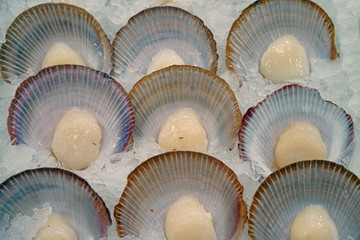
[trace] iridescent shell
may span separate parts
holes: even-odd
[[[109,41],[97,20],[91,15],[83,9],[72,5],[60,3],[45,3],[33,7],[20,14],[13,22],[8,29],[6,35],[6,42],[2,45],[0,55],[0,71],[4,80],[9,81],[15,77],[23,76],[27,77],[31,74],[36,74],[41,68],[44,57],[54,43],[63,42],[67,44],[74,50],[78,52],[85,61],[88,66],[107,73],[110,73],[112,66],[112,48]]]
[[[182,9],[168,6],[163,6],[146,9],[131,17],[126,25],[118,31],[112,45],[114,49],[114,61],[113,72],[120,74],[135,71],[145,75],[152,59],[160,50],[167,49],[172,49],[183,59],[186,65],[197,66],[208,70],[214,73],[217,71],[218,58],[215,41],[211,32],[198,17]]]
[[[164,231],[164,223],[168,208],[171,204],[179,198],[185,195],[191,195],[197,198],[204,206],[206,210],[212,214],[213,223],[216,231],[217,239],[239,239],[247,219],[247,209],[246,204],[243,199],[243,187],[239,182],[235,173],[222,162],[205,154],[192,152],[184,152],[178,151],[155,156],[142,163],[132,172],[128,175],[128,182],[114,211],[114,216],[117,223],[118,236],[123,237],[127,235],[139,235],[153,229],[160,231]]]
[[[285,239],[289,239],[290,226],[297,214],[309,205],[321,205],[326,209],[336,225],[339,233],[340,239],[360,239],[360,230],[359,226],[360,218],[360,181],[358,177],[341,165],[328,161],[314,160],[299,162],[287,166],[273,173],[265,179],[258,189],[254,196],[249,212],[249,234],[252,240]]]
[[[288,85],[276,91],[254,107],[251,107],[244,115],[239,133],[239,149],[241,159],[250,161],[254,169],[260,170],[260,174],[266,177],[272,172],[276,170],[275,157],[275,145],[280,134],[292,124],[297,121],[304,121],[312,124],[319,129],[323,141],[327,147],[327,160],[347,164],[354,151],[354,128],[352,118],[344,110],[333,103],[322,98],[317,90],[297,85]]]
[[[134,129],[134,140],[145,139],[149,141],[157,141],[158,136],[161,126],[168,116],[180,109],[185,107],[192,108],[199,116],[202,122],[208,138],[208,152],[212,152],[221,147],[226,147],[230,148],[234,147],[242,115],[239,109],[237,101],[233,92],[225,81],[216,75],[204,69],[191,66],[171,66],[146,76],[136,83],[129,93],[130,98],[134,109],[136,125]]]
[[[0,222],[1,226],[5,226],[18,214],[32,216],[35,208],[41,209],[45,203],[49,204],[53,211],[62,216],[75,230],[78,234],[80,239],[104,239],[107,235],[107,229],[111,224],[111,220],[109,212],[104,202],[101,198],[89,185],[85,180],[75,174],[61,169],[53,168],[40,168],[25,171],[17,174],[4,181],[0,186]]]
[[[299,40],[306,50],[309,58],[318,58],[335,60],[339,56],[335,44],[335,28],[330,18],[323,9],[313,2],[309,0],[258,0],[247,7],[235,21],[232,26],[228,37],[226,49],[226,62],[227,68],[240,76],[254,75],[260,68],[260,61],[262,56],[269,44],[284,35],[293,35]]]
[[[60,119],[70,110],[75,107],[81,110],[87,111],[95,117],[102,131],[102,136],[100,152],[100,156],[106,156],[126,150],[132,141],[134,122],[134,116],[130,101],[126,92],[121,85],[106,74],[86,67],[73,65],[60,65],[43,69],[37,75],[30,77],[21,83],[16,92],[9,109],[8,124],[9,135],[13,144],[25,144],[34,149],[49,149],[51,145],[55,128]]]

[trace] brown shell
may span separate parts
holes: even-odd
[[[99,66],[88,66],[104,72],[108,73],[112,70],[113,50],[109,40],[98,22],[92,15],[82,8],[68,4],[62,3],[45,3],[29,8],[16,17],[9,27],[5,36],[6,40],[1,46],[0,57],[0,70],[3,80],[10,82],[12,77],[26,76],[30,68],[35,75],[41,68],[42,59],[50,48],[52,44],[59,41],[68,43],[73,48],[78,51],[87,62],[88,54],[91,51],[97,59],[96,63]]]
[[[335,43],[335,28],[333,22],[324,10],[315,3],[309,0],[276,0],[272,1],[262,0],[258,0],[247,7],[234,22],[231,28],[227,39],[226,52],[226,65],[229,70],[235,71],[234,65],[239,64],[240,58],[246,56],[244,65],[246,66],[248,61],[259,61],[268,44],[285,34],[292,34],[298,38],[305,34],[302,32],[297,33],[297,28],[303,28],[303,31],[310,34],[312,30],[310,24],[304,21],[314,19],[314,17],[305,18],[296,7],[304,9],[309,14],[318,14],[317,19],[328,34],[329,45],[327,49],[322,51],[329,51],[323,55],[329,56],[330,60],[335,60],[339,55]],[[285,6],[286,2],[295,5],[281,12],[276,6]],[[294,24],[295,21],[299,22],[293,30],[288,32],[287,28],[282,25]],[[275,27],[272,35],[266,31],[272,31],[268,25]],[[312,49],[307,49],[309,55],[313,55]],[[291,19],[292,22],[285,24],[283,21]],[[278,36],[272,40],[271,35]],[[317,36],[314,36],[315,42],[318,41]],[[283,14],[283,17],[279,18],[278,14]],[[249,23],[252,19],[255,22]],[[311,38],[308,43],[311,45]],[[262,42],[265,37],[266,42]],[[296,19],[297,14],[300,16]],[[304,41],[307,41],[306,36]],[[305,28],[311,28],[308,30]],[[257,35],[262,34],[262,36]],[[316,47],[314,43],[314,48]]]
[[[120,199],[114,210],[114,216],[117,223],[118,236],[123,237],[127,235],[139,235],[153,229],[162,230],[166,215],[167,209],[175,200],[184,195],[192,195],[197,198],[202,202],[206,209],[213,214],[213,221],[219,234],[227,239],[238,239],[240,236],[247,219],[247,209],[245,201],[243,199],[243,187],[238,180],[236,174],[222,162],[210,156],[200,153],[199,152],[170,152],[153,157],[140,164],[137,168],[130,173],[127,180],[127,185],[124,190]]]
[[[360,219],[360,210],[359,206],[360,198],[360,179],[354,174],[341,165],[333,162],[322,160],[314,160],[298,162],[287,166],[270,174],[261,184],[255,194],[249,210],[248,232],[252,240],[279,239],[283,239],[288,237],[286,232],[297,214],[306,207],[313,204],[320,204],[325,207],[336,224],[340,235],[340,239],[345,239],[346,236],[352,236],[357,240],[360,236],[360,231],[358,227]]]

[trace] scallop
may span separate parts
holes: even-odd
[[[12,23],[8,29],[6,35],[6,42],[2,45],[0,55],[0,69],[3,79],[10,82],[12,79],[20,76],[25,78],[32,74],[36,74],[42,67],[42,62],[46,55],[53,46],[57,44],[65,44],[65,46],[77,54],[85,61],[85,65],[110,74],[112,67],[112,48],[109,40],[100,25],[94,17],[83,9],[72,5],[61,3],[45,3],[33,7],[20,14]]]
[[[144,77],[136,83],[129,93],[133,107],[135,116],[134,140],[157,141],[161,127],[167,117],[176,112],[180,109],[187,108],[194,110],[199,117],[202,123],[208,139],[207,152],[211,153],[222,147],[227,148],[233,148],[237,139],[237,134],[242,116],[234,94],[227,83],[221,78],[207,70],[192,66],[172,66],[153,73]]]
[[[160,51],[167,50],[173,50],[176,54],[177,58],[181,58],[186,65],[197,66],[208,70],[214,73],[217,71],[218,59],[215,41],[211,32],[204,24],[203,21],[194,15],[182,9],[168,6],[149,8],[142,11],[130,18],[127,24],[118,31],[112,45],[114,49],[114,61],[113,72],[120,74],[131,72],[137,72],[144,76],[147,72],[149,66],[153,59]],[[179,60],[174,63],[179,65]]]
[[[239,132],[239,150],[240,158],[246,161],[249,160],[253,167],[254,171],[259,171],[260,175],[265,177],[277,169],[277,165],[275,161],[275,145],[280,134],[295,122],[306,122],[312,124],[319,130],[322,140],[326,144],[327,150],[327,160],[347,165],[353,153],[355,145],[354,128],[353,122],[351,116],[342,109],[333,103],[322,98],[319,92],[315,89],[300,86],[300,85],[286,85],[268,96],[254,107],[249,108],[242,119],[242,125]]]
[[[324,10],[312,1],[308,0],[258,0],[247,7],[235,21],[232,26],[228,36],[226,50],[226,64],[228,69],[236,73],[241,79],[245,80],[250,76],[256,76],[260,70],[260,61],[263,54],[269,45],[276,40],[285,35],[291,35],[296,37],[304,47],[310,59],[324,59],[335,60],[339,55],[335,43],[335,28],[330,18]]]
[[[289,235],[290,227],[295,218],[301,211],[310,206],[315,205],[320,205],[326,210],[336,225],[340,239],[360,239],[360,233],[359,223],[360,219],[360,181],[358,177],[343,166],[339,164],[332,162],[320,160],[313,160],[294,163],[274,172],[265,179],[256,192],[249,210],[248,232],[252,240],[285,239],[290,239]]]
[[[0,185],[0,222],[1,226],[7,226],[9,220],[13,219],[17,214],[32,216],[34,208],[41,208],[45,203],[49,204],[53,212],[57,213],[67,221],[76,231],[80,239],[104,239],[107,235],[107,229],[112,224],[109,212],[104,202],[101,198],[90,186],[84,179],[75,174],[62,169],[52,168],[40,168],[23,171],[9,178]]]
[[[30,77],[21,83],[16,92],[9,109],[8,124],[9,135],[13,144],[24,144],[36,150],[50,149],[55,129],[59,121],[66,113],[74,108],[87,112],[94,116],[100,126],[102,138],[101,142],[99,158],[109,156],[112,154],[125,151],[132,141],[134,122],[134,116],[130,101],[126,92],[119,83],[106,74],[87,67],[75,65],[58,65],[41,70],[37,75]]]
[[[114,215],[117,225],[118,234],[121,238],[127,235],[133,235],[138,236],[151,230],[164,231],[164,226],[166,214],[170,205],[183,196],[191,195],[199,200],[204,206],[206,210],[212,214],[213,223],[215,228],[217,239],[239,239],[247,219],[247,209],[246,204],[243,199],[243,188],[234,172],[222,162],[210,156],[200,153],[184,151],[170,152],[152,157],[139,165],[134,171],[129,174],[127,184],[118,203],[115,208]]]

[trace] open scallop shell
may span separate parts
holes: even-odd
[[[0,186],[0,226],[6,226],[8,221],[12,219],[18,214],[32,216],[34,208],[42,208],[45,203],[49,204],[53,212],[57,213],[69,222],[78,234],[80,239],[101,239],[107,237],[107,229],[111,224],[111,220],[109,212],[104,202],[101,198],[90,186],[85,180],[75,174],[62,169],[52,168],[40,168],[25,171],[17,174],[4,181]]]
[[[185,107],[192,108],[199,116],[202,122],[208,138],[208,152],[211,152],[220,147],[225,147],[232,148],[236,142],[237,132],[240,127],[241,115],[235,96],[227,83],[222,79],[216,75],[204,69],[191,66],[171,66],[146,76],[136,83],[129,93],[130,98],[134,109],[136,125],[134,129],[134,136],[135,140],[142,139],[147,139],[150,141],[157,141],[159,132],[162,125],[168,116],[180,109]]]
[[[191,195],[197,198],[204,206],[206,210],[212,214],[213,222],[218,239],[239,239],[247,218],[247,209],[246,204],[243,199],[243,187],[239,182],[235,173],[222,162],[205,154],[192,152],[182,152],[171,152],[156,156],[149,159],[138,166],[128,177],[128,182],[118,204],[115,208],[114,214],[117,224],[118,236],[123,237],[127,235],[139,235],[151,229],[155,229],[159,231],[163,231],[166,214],[169,206],[179,198],[185,195]]]
[[[334,25],[326,12],[313,2],[309,0],[258,0],[245,9],[233,24],[228,37],[226,49],[226,64],[229,70],[233,71],[240,76],[245,76],[249,74],[254,74],[250,71],[259,71],[260,61],[262,56],[269,44],[284,35],[290,34],[294,36],[301,42],[310,58],[337,59],[338,53],[335,44],[335,32]]]
[[[218,58],[215,41],[211,32],[198,17],[182,9],[168,6],[163,6],[146,9],[133,16],[124,27],[119,30],[112,45],[114,49],[114,62],[113,71],[119,74],[131,71],[136,71],[146,76],[147,68],[153,58],[160,50],[167,49],[172,49],[183,59],[186,65],[198,66],[216,73],[217,69],[217,62]]]
[[[277,139],[281,132],[288,128],[293,122],[300,121],[308,122],[314,125],[319,129],[322,139],[327,147],[327,159],[331,161],[338,162],[345,164],[349,161],[354,149],[354,128],[352,118],[344,110],[333,103],[322,98],[317,90],[297,85],[288,85],[276,91],[267,97],[255,107],[251,107],[245,114],[242,120],[242,125],[239,132],[239,145],[240,157],[244,160],[249,160],[255,169],[260,169],[262,175],[267,176],[276,169],[274,149]]]
[[[75,107],[90,113],[95,117],[102,131],[102,136],[100,152],[100,156],[106,156],[126,150],[132,140],[134,121],[134,117],[130,101],[127,94],[120,84],[104,73],[83,66],[61,65],[43,69],[36,75],[28,78],[19,86],[9,109],[8,128],[10,137],[14,144],[25,144],[35,149],[50,148],[56,126],[62,117],[70,110]]]
[[[270,239],[285,240],[289,239],[289,227],[299,212],[309,205],[320,204],[326,209],[336,225],[339,233],[340,239],[360,239],[360,230],[359,226],[360,218],[360,181],[358,177],[341,165],[327,161],[314,160],[299,162],[289,165],[273,173],[265,179],[258,189],[254,196],[249,212],[249,234],[252,240],[268,240]]]
[[[11,81],[11,78],[20,76],[29,72],[35,74],[41,69],[42,62],[44,57],[53,44],[57,42],[64,42],[80,54],[88,66],[107,73],[110,73],[112,66],[112,48],[110,43],[100,25],[95,18],[83,9],[75,6],[61,3],[45,3],[31,8],[20,14],[13,22],[7,30],[6,41],[1,47],[0,60],[0,68],[3,80]]]

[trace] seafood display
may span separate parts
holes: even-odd
[[[132,171],[128,177],[128,183],[124,190],[118,204],[115,208],[114,214],[117,224],[117,228],[119,236],[134,235],[138,236],[142,233],[154,228],[163,232],[165,219],[169,207],[178,199],[185,196],[190,195],[196,198],[204,205],[205,209],[211,213],[217,239],[238,239],[242,231],[247,218],[247,209],[245,201],[243,199],[243,187],[238,180],[236,174],[222,162],[210,156],[200,153],[181,151],[176,152],[169,152],[161,155],[155,156],[145,161]]]
[[[328,228],[321,231],[327,233],[321,238],[317,231],[313,232],[318,238],[311,237],[311,234],[307,235],[307,239],[346,239],[350,237],[357,240],[360,236],[360,230],[358,226],[360,215],[359,203],[360,199],[360,181],[358,177],[341,165],[333,162],[317,160],[312,161],[304,161],[295,163],[276,171],[270,175],[263,181],[255,194],[251,205],[249,209],[249,234],[252,239],[257,240],[264,239],[297,239],[297,235],[290,231],[294,231],[292,224],[294,220],[298,222],[298,214],[304,215],[302,211],[309,207],[314,205],[321,208],[320,215],[325,216],[328,214],[332,220],[324,218],[320,220],[330,221],[330,223],[323,222],[318,225]],[[312,214],[319,214],[320,211],[312,212]],[[332,225],[336,225],[337,231]],[[307,229],[311,233],[311,228]]]
[[[309,70],[309,66],[307,67],[302,65],[307,65],[307,57],[312,58],[329,59],[334,60],[339,56],[335,43],[335,30],[334,25],[330,18],[324,10],[312,1],[304,0],[297,0],[293,1],[283,0],[258,0],[246,8],[235,21],[232,26],[228,36],[226,50],[226,64],[229,70],[234,72],[240,77],[242,81],[247,81],[246,76],[249,75],[257,76],[259,72],[266,77],[276,83],[291,79],[304,77]],[[283,46],[271,53],[266,50],[274,41],[288,34],[297,40],[302,45],[297,44],[290,47]],[[273,63],[269,61],[267,64],[272,66],[265,66],[263,54],[270,54],[273,59]],[[298,48],[306,48],[306,53]],[[289,39],[285,41],[289,44]]]
[[[44,203],[48,203],[54,212],[61,216],[73,227],[80,239],[100,239],[106,237],[108,227],[112,224],[109,212],[103,201],[99,196],[89,185],[86,181],[73,173],[61,169],[53,168],[39,168],[37,169],[27,170],[11,177],[5,181],[0,186],[0,220],[1,226],[7,226],[9,220],[13,219],[17,214],[32,215],[33,209],[42,207]]]
[[[268,96],[254,107],[249,108],[244,115],[241,128],[239,132],[239,148],[240,158],[244,160],[261,169],[261,174],[265,177],[278,168],[279,162],[281,162],[280,166],[286,165],[296,160],[308,160],[317,159],[321,156],[327,160],[347,164],[354,150],[354,126],[351,116],[342,109],[333,103],[322,98],[317,90],[297,85],[287,85]],[[287,149],[278,151],[277,146],[279,136],[289,127],[293,124],[299,122],[304,122],[316,127],[318,133],[312,133],[308,131],[284,140],[287,148],[294,148],[293,152]],[[282,159],[276,159],[276,155],[281,155],[284,154],[291,154],[287,159],[291,161],[286,164],[286,157],[279,157]],[[321,151],[313,155],[309,154],[312,151]],[[322,153],[326,150],[327,154]],[[322,145],[319,140],[323,141]],[[296,142],[292,142],[294,138]]]
[[[53,238],[114,240],[119,238],[127,240],[189,240],[310,239],[323,240],[360,239],[360,201],[360,149],[356,144],[360,134],[360,95],[357,64],[360,60],[360,38],[354,17],[360,15],[360,1],[298,0],[191,1],[170,0],[100,1],[60,0],[55,3],[13,0],[21,2],[15,9],[8,1],[0,2],[0,43],[0,203],[0,236],[10,240],[27,238],[37,240]]]
[[[10,81],[14,77],[27,77],[31,74],[35,74],[41,69],[47,66],[63,64],[74,64],[85,65],[110,74],[112,67],[112,49],[108,38],[95,18],[83,9],[72,5],[60,3],[47,3],[38,5],[27,10],[20,14],[13,22],[8,29],[6,35],[6,42],[2,44],[0,55],[0,69],[3,80]]]
[[[120,84],[107,75],[86,67],[73,65],[60,65],[44,69],[36,75],[25,80],[19,87],[9,109],[8,126],[9,134],[13,144],[25,144],[37,150],[46,149],[53,151],[57,158],[58,145],[53,143],[53,136],[57,134],[58,123],[64,115],[75,108],[91,113],[97,121],[101,129],[101,143],[99,157],[108,157],[112,154],[121,152],[126,150],[132,141],[134,122],[133,111],[127,94]],[[62,136],[66,140],[54,140],[64,144],[63,148],[59,150],[59,154],[69,148],[70,154],[63,153],[65,160],[69,161],[73,158],[83,163],[83,159],[73,152],[77,147],[80,152],[86,153],[93,144],[98,144],[94,138],[86,139],[85,133],[92,129],[82,129],[88,120],[84,120],[64,129],[72,129],[78,131],[75,136],[69,135]],[[88,166],[81,163],[70,163],[66,166],[80,169]],[[71,140],[71,138],[80,138],[81,134],[85,135],[79,144],[76,139]],[[91,143],[86,143],[89,147],[84,146],[83,140]]]
[[[113,72],[120,74],[131,71],[138,72],[144,75],[167,66],[176,65],[188,65],[197,66],[208,70],[214,73],[217,71],[218,59],[216,45],[211,32],[204,24],[202,20],[188,12],[180,8],[167,6],[146,9],[137,14],[129,19],[128,23],[118,31],[112,45],[114,49],[114,63]]]

